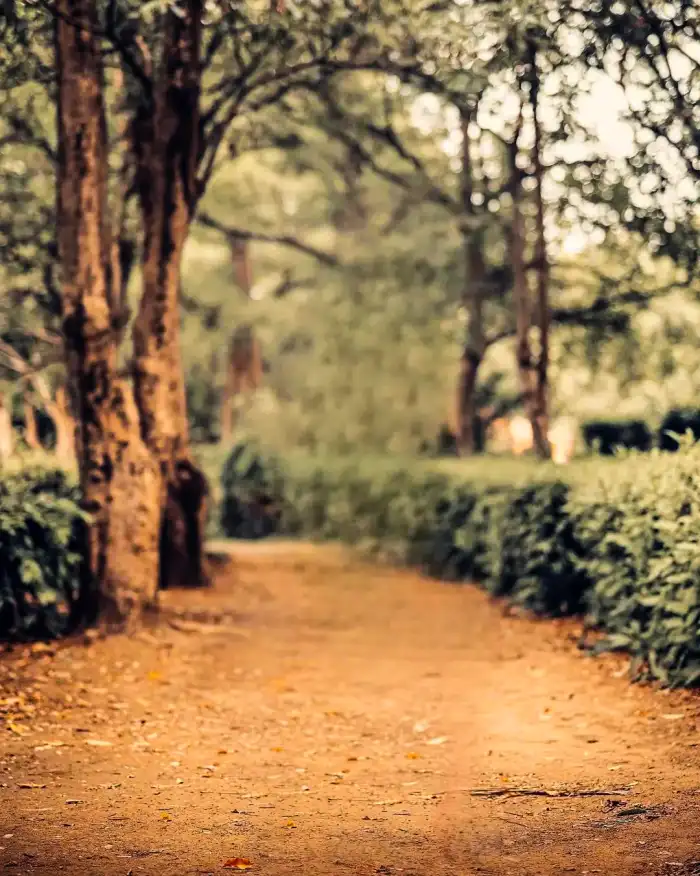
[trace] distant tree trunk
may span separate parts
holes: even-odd
[[[184,585],[201,586],[208,582],[204,567],[203,546],[208,494],[207,480],[195,464],[190,454],[185,387],[180,345],[180,280],[182,255],[197,201],[196,165],[198,150],[201,69],[200,60],[202,0],[188,0],[178,12],[171,10],[165,13],[165,33],[160,74],[155,84],[153,108],[143,108],[135,129],[139,193],[144,227],[143,284],[141,303],[134,327],[134,381],[143,439],[158,462],[164,479],[165,507],[161,538],[160,586]]]
[[[56,432],[56,443],[55,452],[58,459],[63,462],[70,462],[74,460],[76,455],[75,440],[75,432],[76,424],[70,408],[68,395],[64,387],[59,387],[56,391],[54,402],[49,412],[53,419]]]
[[[472,113],[465,112],[462,117],[462,239],[465,267],[465,285],[462,299],[468,318],[467,335],[460,359],[460,366],[457,390],[457,448],[459,454],[465,456],[472,455],[479,450],[479,414],[476,403],[478,374],[486,349],[483,314],[483,307],[486,288],[486,268],[483,251],[483,234],[475,225],[475,212],[473,202],[473,173],[469,127],[472,119]]]
[[[41,449],[41,444],[38,433],[36,417],[36,412],[26,393],[23,399],[23,410],[24,424],[23,441],[30,450],[36,451]]]
[[[539,345],[533,406],[533,416],[538,425],[536,446],[539,454],[547,459],[551,454],[548,440],[549,424],[549,385],[548,381],[550,313],[549,292],[549,265],[546,242],[544,197],[543,193],[544,173],[542,161],[542,141],[539,114],[539,93],[540,85],[536,49],[533,43],[530,47],[530,61],[531,83],[530,95],[532,108],[534,131],[533,160],[536,186],[535,190],[536,208],[536,237],[534,258],[536,277],[536,324],[539,336]]]
[[[262,383],[263,363],[260,344],[256,337],[252,326],[242,325],[233,332],[227,354],[227,370],[221,408],[221,440],[227,442],[231,441],[235,426],[235,400],[245,393],[253,394]]]
[[[117,379],[117,350],[110,303],[107,219],[107,140],[98,16],[95,0],[56,0],[55,35],[58,99],[57,225],[62,281],[63,328],[70,389],[79,426],[78,456],[83,502],[93,521],[86,531],[87,579],[81,607],[90,621],[100,613],[106,622],[127,625],[155,600],[158,577],[161,476],[140,436],[134,402],[128,388]]]
[[[532,307],[525,263],[525,229],[521,203],[522,199],[521,172],[517,165],[519,130],[509,148],[510,171],[510,185],[512,201],[512,216],[509,236],[510,257],[513,279],[513,293],[516,323],[516,361],[524,407],[532,428],[534,446],[538,454],[545,458],[550,456],[546,434],[542,432],[542,425],[538,417],[537,400],[537,376],[530,343],[530,332],[532,325]]]
[[[8,399],[0,395],[0,463],[11,458],[14,451],[14,435],[12,425],[12,400],[10,395]]]
[[[248,241],[236,236],[231,236],[229,240],[232,262],[236,283],[247,298],[250,298],[253,284],[252,266],[250,256],[250,249]]]

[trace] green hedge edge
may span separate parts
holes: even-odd
[[[674,688],[700,684],[700,476],[700,450],[685,447],[677,454],[644,454],[566,470],[533,466],[516,483],[507,469],[499,476],[498,462],[482,462],[479,467],[354,459],[339,460],[272,457],[253,445],[238,445],[230,454],[222,474],[221,529],[230,538],[258,538],[272,535],[344,542],[449,581],[478,583],[490,593],[542,616],[585,615],[589,625],[604,633],[592,651],[623,650],[632,656],[634,678],[654,679]]]

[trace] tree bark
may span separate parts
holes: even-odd
[[[251,325],[240,325],[232,334],[227,354],[225,387],[223,391],[221,409],[221,438],[223,442],[230,442],[235,426],[235,399],[245,393],[252,394],[261,386],[263,373],[263,362],[260,344]]]
[[[237,284],[246,297],[250,299],[253,284],[252,267],[250,257],[250,249],[248,241],[240,237],[232,235],[229,239],[229,243],[234,273]]]
[[[201,69],[200,59],[202,0],[188,0],[180,12],[165,12],[165,32],[161,68],[154,90],[153,107],[141,112],[139,123],[135,125],[138,188],[144,228],[143,287],[140,308],[134,326],[134,383],[142,437],[158,463],[163,477],[165,507],[160,541],[161,561],[160,586],[176,584],[203,585],[208,583],[202,550],[208,493],[207,481],[190,456],[185,386],[180,347],[180,280],[182,255],[198,197],[196,175],[198,148]]]
[[[546,242],[544,198],[543,194],[544,172],[542,161],[542,145],[541,126],[539,116],[539,92],[540,86],[536,47],[533,42],[530,47],[530,66],[531,80],[530,95],[533,117],[534,136],[533,153],[533,161],[536,186],[535,190],[536,208],[536,237],[534,258],[536,277],[536,322],[539,338],[539,344],[533,405],[533,416],[538,425],[538,431],[532,435],[544,436],[544,441],[536,441],[536,448],[540,456],[547,458],[551,455],[548,439],[549,423],[549,384],[548,380],[550,312],[549,293],[549,265]]]
[[[36,451],[41,449],[41,444],[38,433],[37,427],[36,412],[30,400],[25,394],[23,401],[23,407],[24,425],[23,440],[29,450]],[[28,394],[28,388],[24,391]]]
[[[483,310],[486,291],[486,268],[483,251],[483,233],[477,228],[473,199],[474,182],[469,128],[473,113],[465,111],[462,116],[462,222],[462,243],[465,266],[465,283],[462,300],[467,313],[468,326],[465,342],[461,356],[457,390],[457,447],[459,455],[466,456],[475,454],[480,449],[478,440],[479,414],[476,403],[476,394],[478,374],[486,350]]]
[[[520,123],[516,134],[509,147],[510,190],[512,199],[512,215],[509,236],[510,259],[513,277],[513,293],[516,322],[516,362],[524,407],[532,428],[534,446],[539,456],[548,457],[549,451],[546,433],[538,415],[537,402],[537,376],[530,343],[530,332],[532,325],[532,305],[525,260],[525,226],[522,211],[522,195],[521,172],[517,165]]]
[[[95,0],[56,0],[55,37],[58,96],[58,124],[57,222],[62,281],[63,328],[69,385],[78,422],[78,458],[83,502],[93,521],[85,530],[86,579],[80,608],[83,620],[92,621],[99,615],[106,623],[127,627],[157,598],[161,476],[140,436],[134,405],[129,389],[117,380],[117,349],[110,305],[109,270],[109,236],[107,232],[107,141],[101,53],[98,36],[98,16]]]
[[[14,435],[12,425],[12,397],[9,393],[7,397],[0,396],[0,463],[11,458],[14,451]]]
[[[49,411],[54,423],[56,434],[56,441],[55,452],[58,459],[62,462],[73,462],[76,458],[75,436],[76,424],[70,408],[68,395],[64,387],[59,387],[56,391],[54,401]]]

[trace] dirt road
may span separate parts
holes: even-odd
[[[169,876],[226,872],[224,863],[250,861],[251,872],[272,875],[412,874],[416,876],[595,873],[617,876],[700,873],[699,779],[700,711],[697,699],[628,685],[622,661],[588,659],[575,650],[573,626],[507,618],[475,588],[446,586],[408,573],[368,568],[332,552],[285,547],[240,552],[233,568],[222,567],[213,592],[167,594],[167,610],[188,615],[129,641],[122,638],[0,655],[0,834],[0,873]],[[520,788],[554,796],[518,795]]]

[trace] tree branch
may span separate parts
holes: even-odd
[[[291,235],[278,235],[261,232],[255,232],[245,229],[229,226],[215,219],[207,213],[199,213],[196,220],[202,225],[217,231],[225,236],[228,240],[237,241],[254,241],[271,244],[277,244],[289,247],[314,258],[328,267],[337,268],[343,267],[338,259],[333,255],[304,242]]]

